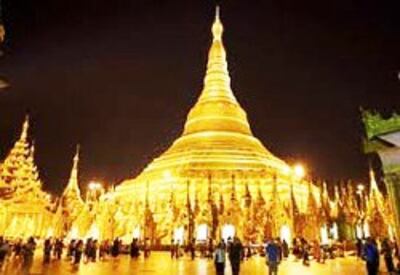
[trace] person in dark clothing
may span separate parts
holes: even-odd
[[[97,240],[93,240],[95,241],[92,241],[92,244],[89,250],[89,258],[91,262],[96,262],[97,256],[98,245],[98,241]]]
[[[74,257],[75,250],[76,244],[76,240],[71,240],[68,246],[67,253],[67,258],[70,259]]]
[[[113,243],[113,244],[111,248],[111,253],[112,257],[116,258],[117,257],[119,256],[120,252],[120,243],[118,239],[119,238],[116,238]]]
[[[34,253],[36,248],[36,243],[34,238],[32,237],[30,237],[27,242],[27,243],[22,246],[20,252],[23,258],[22,273],[23,274],[29,274],[30,272],[30,270],[33,264]]]
[[[288,258],[289,254],[289,248],[288,244],[284,238],[281,245],[282,249],[282,253],[284,258]]]
[[[89,262],[90,258],[90,253],[92,245],[92,239],[90,238],[88,238],[85,245],[84,249],[84,253],[83,251],[85,258],[84,256],[84,261],[85,263]]]
[[[223,243],[221,242],[217,247],[215,251],[214,260],[214,261],[216,272],[217,275],[224,275],[225,265],[226,260],[225,251],[225,247]]]
[[[214,248],[213,239],[210,238],[209,240],[208,247],[208,257],[211,258],[213,257]]]
[[[15,258],[18,259],[22,256],[22,250],[23,246],[22,241],[21,239],[18,239],[14,245],[13,249],[14,251]]]
[[[363,248],[362,240],[359,238],[357,238],[356,243],[356,250],[357,256],[358,258],[362,258],[362,246]]]
[[[194,260],[195,258],[195,247],[196,243],[194,242],[196,242],[194,238],[193,238],[191,242],[189,242],[189,244],[188,251],[189,251],[191,256],[191,260]]]
[[[386,267],[389,274],[393,274],[395,271],[395,269],[393,261],[393,249],[389,240],[387,239],[388,238],[384,239],[381,245],[381,254],[383,254],[385,262]]]
[[[82,257],[83,249],[83,241],[81,240],[79,240],[76,245],[74,251],[74,263],[75,265],[79,265]]]
[[[376,275],[378,274],[379,264],[379,252],[377,246],[375,242],[372,238],[368,237],[367,240],[363,250],[363,257],[366,262],[366,266],[368,275]]]
[[[309,266],[310,262],[309,264],[309,246],[308,242],[304,239],[302,237],[301,242],[302,246],[301,248],[303,260],[303,265],[308,266]]]
[[[63,250],[64,246],[63,241],[61,239],[57,239],[54,246],[54,250],[55,256],[57,260],[61,260]]]
[[[50,263],[52,248],[52,244],[50,239],[46,239],[44,243],[44,250],[43,263],[46,264]]]
[[[240,265],[242,257],[243,249],[242,243],[241,242],[239,238],[235,237],[232,243],[229,247],[229,259],[231,264],[232,274],[233,275],[238,275],[240,271]]]
[[[139,250],[138,241],[136,238],[134,238],[131,243],[130,248],[130,254],[131,258],[138,258],[139,254]]]
[[[277,242],[272,241],[267,244],[265,253],[266,255],[267,263],[269,270],[269,275],[277,275],[278,273],[278,267],[281,260],[281,255],[279,246]]]

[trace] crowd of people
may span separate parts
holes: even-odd
[[[171,258],[178,259],[187,253],[193,261],[197,256],[213,259],[216,275],[224,274],[228,260],[233,275],[239,275],[241,263],[255,255],[265,256],[268,271],[270,275],[277,275],[280,263],[291,255],[295,260],[300,261],[306,266],[310,265],[311,259],[322,264],[328,259],[345,256],[345,251],[349,251],[349,247],[340,242],[322,245],[317,241],[309,242],[301,237],[293,240],[290,246],[286,240],[274,239],[267,240],[262,246],[243,245],[239,238],[233,237],[214,245],[213,239],[198,244],[194,239],[185,246],[179,241],[171,240],[170,248]],[[116,258],[122,253],[129,254],[132,259],[137,259],[143,251],[143,258],[149,258],[151,250],[149,238],[142,241],[134,238],[129,245],[123,245],[120,239],[100,241],[90,238],[85,241],[81,240],[71,240],[67,243],[62,239],[56,239],[48,238],[38,247],[36,240],[32,237],[25,242],[21,240],[10,241],[0,237],[0,270],[6,270],[10,264],[12,269],[19,268],[22,274],[28,274],[33,262],[35,250],[39,247],[43,250],[43,264],[47,265],[54,261],[67,260],[74,266],[78,267],[81,262],[86,263],[106,260],[108,258]],[[379,270],[380,258],[384,259],[385,266],[389,274],[400,274],[400,264],[395,265],[399,256],[399,251],[395,242],[385,239],[378,242],[374,238],[357,239],[354,246],[356,256],[365,261],[367,275],[377,275]]]

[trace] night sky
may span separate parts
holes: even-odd
[[[46,190],[60,192],[65,185],[69,175],[76,144],[81,143],[81,186],[94,178],[112,184],[138,174],[149,161],[164,151],[181,132],[186,115],[201,91],[208,49],[211,41],[210,29],[214,15],[215,1],[63,0],[3,0],[3,15],[8,35],[4,47],[5,55],[0,61],[0,73],[10,81],[12,88],[0,92],[0,157],[5,157],[19,133],[24,116],[28,110],[32,120],[31,137],[35,140],[37,164]],[[387,113],[400,107],[400,83],[397,75],[400,68],[400,18],[395,1],[306,0],[302,1],[227,1],[221,2],[221,17],[225,27],[224,42],[227,49],[233,90],[249,117],[254,134],[276,155],[291,162],[301,161],[306,164],[313,177],[334,181],[351,178],[357,181],[367,181],[367,159],[361,152],[362,127],[359,110],[360,105]]]

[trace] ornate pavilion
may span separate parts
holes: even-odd
[[[70,178],[62,195],[52,204],[49,195],[42,191],[42,186],[34,161],[34,146],[28,142],[28,119],[24,124],[21,136],[0,166],[0,234],[10,237],[25,237],[29,235],[80,238],[112,239],[118,237],[128,242],[134,237],[142,239],[148,238],[154,246],[169,244],[172,239],[182,243],[194,239],[204,241],[210,238],[217,240],[237,235],[246,242],[258,242],[269,237],[283,237],[290,243],[293,237],[304,237],[310,240],[318,238],[324,243],[328,238],[339,239],[353,239],[357,236],[386,236],[391,227],[393,219],[386,200],[378,189],[372,169],[370,174],[371,184],[370,193],[357,190],[351,182],[339,184],[330,193],[326,183],[313,183],[296,174],[293,168],[267,150],[263,144],[253,134],[246,114],[235,97],[231,88],[225,49],[222,40],[223,26],[217,12],[212,28],[213,39],[209,53],[203,89],[196,103],[189,113],[181,136],[160,156],[152,161],[137,178],[126,180],[114,189],[106,190],[88,187],[85,199],[81,195],[79,184],[79,147],[74,158]]]

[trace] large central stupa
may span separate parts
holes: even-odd
[[[166,237],[184,222],[184,228],[189,230],[187,222],[193,214],[194,224],[205,223],[212,227],[212,223],[206,216],[215,215],[211,209],[208,214],[204,212],[210,203],[221,208],[234,207],[232,201],[236,199],[240,208],[244,197],[268,201],[273,191],[279,194],[282,201],[289,201],[291,185],[295,191],[300,207],[306,203],[308,188],[295,177],[290,166],[269,152],[261,142],[252,133],[246,113],[239,104],[232,90],[226,57],[226,52],[222,40],[223,28],[218,10],[212,28],[213,39],[209,54],[203,89],[195,105],[189,112],[182,135],[160,156],[152,161],[137,178],[124,181],[115,191],[115,197],[121,205],[136,205],[129,208],[142,213],[141,207],[147,207],[147,213],[152,213],[153,222],[157,227],[156,231],[170,230],[170,233],[157,233],[158,238]],[[121,225],[122,232],[136,226],[128,216],[135,214],[128,211],[125,216],[126,223]],[[233,223],[234,212],[224,216],[223,209],[219,209],[220,222]],[[240,225],[235,223],[236,231],[240,231]],[[185,213],[188,207],[193,213]]]

